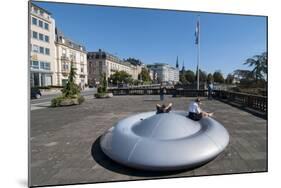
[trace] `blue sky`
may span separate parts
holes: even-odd
[[[175,66],[178,55],[180,68],[184,60],[185,68],[195,71],[197,63],[197,48],[195,44],[195,27],[198,14],[200,15],[201,25],[201,57],[200,68],[208,73],[212,73],[216,70],[221,70],[224,75],[232,72],[236,69],[250,69],[244,63],[246,59],[266,51],[267,36],[266,25],[266,17],[256,16],[247,16],[203,13],[146,9],[124,8],[84,5],[36,2],[36,4],[46,9],[51,12],[56,21],[56,26],[68,37],[84,45],[88,51],[96,51],[100,48],[121,58],[133,57],[139,59],[146,64],[158,62],[167,63]]]

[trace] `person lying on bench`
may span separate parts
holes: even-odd
[[[170,104],[166,106],[165,104],[159,105],[161,104],[157,104],[156,107],[157,113],[156,111],[157,114],[162,113],[167,113],[171,111],[172,107],[172,103],[168,103]]]
[[[202,104],[200,98],[196,98],[195,100],[190,103],[188,111],[189,112],[188,115],[189,118],[195,121],[199,121],[202,117],[208,117],[213,115],[213,113],[209,113],[202,110],[201,111],[200,105]]]

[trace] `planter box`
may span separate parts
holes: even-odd
[[[97,93],[93,95],[96,97],[94,98],[109,98],[113,97],[113,94],[111,93]]]
[[[78,98],[73,98],[75,99],[63,99],[60,104],[60,106],[64,106],[77,105],[79,104]]]

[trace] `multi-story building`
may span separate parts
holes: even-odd
[[[55,25],[55,21],[52,17],[50,12],[32,3],[31,2],[30,13],[30,65],[31,69],[30,74],[31,87],[38,86],[64,86],[66,83],[68,78],[68,74],[70,70],[70,63],[72,62],[76,70],[77,75],[74,81],[83,89],[87,83],[88,79],[87,74],[87,54],[86,50],[84,46],[73,41],[63,35],[63,33],[57,30]]]
[[[118,71],[124,71],[131,75],[133,79],[137,79],[142,67],[137,65],[132,65],[131,63],[121,60],[117,57],[109,53],[105,52],[100,49],[96,52],[88,52],[87,56],[88,66],[88,75],[89,85],[96,85],[100,80],[102,75],[105,74],[107,79],[108,78],[113,74]]]
[[[148,68],[154,71],[154,74],[158,76],[157,77],[158,82],[168,82],[177,83],[179,80],[179,71],[178,69],[173,67],[168,64],[160,63],[154,63],[156,64],[147,65]]]
[[[56,65],[54,71],[54,79],[56,84],[60,86],[64,86],[67,82],[69,71],[70,73],[71,63],[73,64],[74,68],[76,68],[76,75],[77,73],[75,80],[76,84],[83,88],[87,85],[88,81],[87,60],[87,54],[86,50],[84,46],[73,41],[66,37],[65,37],[63,33],[57,29],[56,29],[55,33],[56,35],[56,39],[55,43],[56,49],[55,57],[56,61]]]
[[[53,85],[55,81],[54,80],[53,74],[55,67],[54,59],[55,51],[55,47],[54,43],[55,37],[55,20],[51,17],[51,13],[44,9],[39,7],[32,3],[31,2],[30,13],[30,30],[29,35],[30,41],[30,65],[31,69],[30,74],[31,87],[38,86],[44,86]]]

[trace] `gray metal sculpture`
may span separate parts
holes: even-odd
[[[215,158],[218,154],[222,152],[228,144],[229,140],[229,135],[224,127],[212,118],[203,118],[199,121],[194,121],[186,117],[186,112],[174,111],[168,113],[155,114],[155,112],[150,112],[142,113],[128,117],[120,121],[113,127],[108,130],[101,138],[100,145],[103,152],[113,160],[127,166],[139,169],[160,171],[163,170],[176,170],[190,168],[203,164]]]

